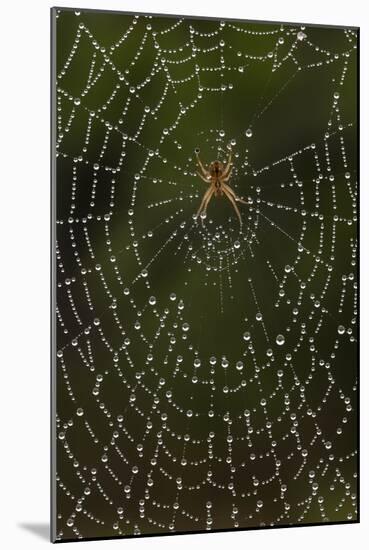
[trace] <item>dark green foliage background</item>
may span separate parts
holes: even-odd
[[[220,92],[203,91],[199,100],[197,78],[170,87],[157,116],[148,116],[139,137],[133,140],[147,105],[153,110],[160,100],[167,83],[165,72],[160,69],[145,87],[132,94],[123,80],[113,100],[102,109],[118,80],[117,68],[136,89],[151,72],[157,54],[150,32],[138,61],[130,67],[149,23],[157,34],[177,21],[167,17],[140,17],[124,46],[108,52],[132,23],[133,15],[87,11],[76,17],[74,11],[61,9],[56,20],[56,72],[63,70],[81,21],[104,50],[96,50],[96,72],[109,55],[103,75],[83,98],[94,48],[84,31],[76,53],[58,84],[63,126],[74,108],[73,98],[82,98],[69,132],[64,134],[58,151],[56,188],[58,257],[57,302],[64,324],[58,323],[57,349],[64,352],[57,364],[57,427],[68,435],[57,443],[57,470],[60,483],[57,490],[58,538],[67,539],[168,532],[173,511],[156,507],[152,500],[172,505],[176,498],[176,478],[182,476],[185,486],[200,484],[198,490],[181,490],[180,505],[199,518],[198,522],[177,513],[175,532],[206,529],[206,501],[212,501],[213,529],[233,529],[232,507],[238,507],[238,527],[251,527],[323,522],[317,498],[323,495],[326,521],[341,522],[356,519],[355,499],[345,498],[345,482],[350,484],[350,495],[356,493],[356,376],[357,366],[356,343],[344,335],[335,351],[338,324],[354,329],[354,286],[348,284],[342,313],[338,313],[343,274],[356,273],[356,265],[351,264],[357,224],[334,223],[334,215],[352,221],[354,213],[345,175],[348,170],[354,187],[357,168],[357,52],[351,51],[343,86],[339,86],[345,51],[353,50],[342,29],[307,26],[304,31],[311,43],[340,56],[327,65],[327,55],[301,42],[291,57],[272,73],[273,59],[255,60],[238,57],[237,50],[259,57],[274,49],[278,34],[252,35],[236,31],[230,24],[223,28],[225,66],[233,70],[200,72],[201,85],[214,88],[231,81],[233,88]],[[204,164],[220,156],[225,159],[228,140],[236,139],[232,186],[239,196],[254,198],[252,207],[240,206],[245,224],[256,227],[250,250],[239,234],[238,219],[226,199],[213,199],[208,208],[209,229],[220,223],[233,241],[241,239],[243,255],[232,268],[232,287],[226,275],[208,271],[190,255],[205,246],[200,224],[182,244],[205,189],[195,172],[194,148],[199,146]],[[159,455],[157,467],[150,467],[160,431],[166,447],[176,457],[182,456],[184,434],[206,442],[210,431],[214,432],[214,459],[191,467],[173,463],[163,450]],[[157,36],[162,49],[183,49],[182,59],[188,56],[189,26],[204,34],[219,29],[219,21],[189,19],[171,32]],[[111,446],[119,413],[124,415],[117,442],[130,463],[139,465],[129,500],[100,460],[105,444],[112,470],[128,484],[133,474]],[[192,76],[196,67],[219,67],[219,50],[197,54],[185,63],[168,65],[173,82]],[[142,330],[152,340],[160,322],[148,304],[150,294],[156,297],[159,316],[169,307],[167,324],[151,350],[133,328],[138,310],[143,311]],[[177,305],[168,300],[171,292],[184,301],[183,320],[191,325],[187,340],[181,339],[179,326],[174,352],[168,353],[168,328],[177,318]],[[298,254],[297,276],[288,277],[285,286],[286,297],[276,309],[279,287],[266,260],[275,268],[277,279],[282,280],[285,265],[293,265]],[[99,524],[85,513],[77,513],[72,527],[66,524],[87,484],[93,490],[82,506],[104,523]],[[227,411],[233,420],[232,464],[238,466],[233,478],[226,460],[228,427],[223,418]],[[285,42],[278,47],[278,61],[288,54],[300,26],[284,25]],[[149,150],[157,151],[138,183],[133,217],[129,217],[135,175],[141,171]],[[207,444],[186,444],[186,460],[199,461],[207,457]],[[311,470],[318,472],[319,488],[302,520],[302,501],[311,497]],[[238,28],[260,32],[280,29],[281,25],[233,22]],[[312,149],[303,149],[314,143],[324,177],[319,186],[319,210],[315,201],[317,171]],[[244,409],[251,411],[253,449],[237,439],[246,435]],[[293,163],[302,187],[288,185],[292,178],[288,161],[272,164],[300,150]],[[154,483],[141,518],[138,501],[145,498],[147,475],[152,468]],[[197,376],[214,384],[192,384],[195,351],[203,364]],[[300,289],[298,279],[307,283],[296,324],[292,314]],[[81,151],[90,111],[96,112],[86,153]],[[103,215],[112,210],[109,225],[111,247],[117,262],[111,264]],[[100,164],[94,207],[90,205],[94,162]],[[77,187],[72,222],[70,216],[73,165],[77,167]],[[340,130],[332,113],[333,92],[339,88]],[[164,395],[169,388],[178,407],[199,413],[190,419],[177,410]],[[284,370],[283,385],[263,409],[259,402],[278,388],[278,369]],[[324,136],[330,119],[334,122],[328,142],[331,171],[327,170]],[[218,44],[219,37],[194,37],[199,49]],[[182,106],[190,108],[160,145],[163,129],[172,127]],[[145,439],[142,457],[135,446],[144,438],[146,417],[151,416],[153,427]],[[114,126],[103,159],[99,160],[108,121]],[[302,463],[301,448],[310,450],[303,473],[296,481],[293,477]],[[275,476],[275,457],[280,458],[279,476],[288,487],[283,501],[279,480]],[[241,336],[246,331],[252,332],[253,351],[242,357],[247,347]],[[77,321],[67,294],[66,278],[73,282],[69,287],[82,324]],[[88,356],[88,343],[93,351],[95,372],[91,371],[80,355]],[[318,210],[324,217],[324,240],[319,252],[321,221],[310,213]],[[203,483],[210,468],[223,489]],[[224,394],[222,386],[237,387],[244,378],[248,384],[238,392]],[[108,500],[98,491],[90,469],[95,468]],[[110,306],[114,300],[125,333],[117,326]],[[97,402],[92,392],[99,372],[103,377]],[[182,375],[174,374],[176,355],[183,355]],[[109,207],[111,179],[116,179],[114,208]],[[261,310],[270,341],[254,317]],[[319,301],[329,274],[331,278],[320,307],[314,309],[314,299]],[[83,227],[87,226],[95,257],[90,256]],[[121,346],[127,335],[133,369]],[[131,231],[133,226],[142,264],[138,264]],[[124,518],[116,529],[118,502],[124,509]],[[119,350],[121,378],[113,361],[114,350]],[[209,356],[219,358],[214,373],[210,376]],[[119,165],[124,133],[128,137],[123,162]],[[225,355],[233,367],[225,370],[218,362]],[[299,438],[294,435],[292,414],[297,414]],[[341,436],[335,433],[344,416],[348,419]],[[83,422],[86,418],[99,443],[95,443]],[[349,169],[343,163],[340,136],[343,140]],[[282,332],[287,341],[278,347],[274,339]],[[233,364],[243,358],[244,372],[237,371]],[[290,504],[289,515],[281,517],[284,501]],[[342,396],[349,396],[353,410],[348,412]],[[323,435],[309,447],[319,425]],[[292,353],[293,369],[286,365],[286,353]],[[268,206],[266,200],[298,211]],[[272,438],[265,429],[266,421],[272,421]],[[124,118],[121,113],[129,96],[130,106]],[[105,288],[95,264],[102,265]],[[320,359],[330,363],[330,370],[318,365]],[[285,410],[285,392],[290,394],[289,409]],[[214,418],[208,417],[212,393]],[[124,284],[116,278],[115,265],[119,268]],[[148,279],[139,276],[148,263]],[[326,449],[321,440],[332,441],[332,449]],[[226,486],[233,479],[236,496]],[[77,406],[84,409],[83,418],[76,415]],[[250,126],[254,132],[250,139],[244,134]],[[301,228],[306,221],[307,228],[301,242]],[[301,341],[301,323],[305,323],[305,336]],[[151,352],[155,359],[148,365],[147,354]],[[163,388],[157,385],[160,377],[166,379]],[[257,490],[252,480],[264,481]],[[256,461],[249,460],[250,452],[256,452]],[[300,241],[307,252],[296,250]],[[326,395],[332,373],[334,383]],[[265,504],[255,513],[259,499]],[[99,331],[92,321],[100,318]],[[93,305],[86,299],[86,285]],[[135,386],[135,402],[129,401]],[[332,233],[337,237],[332,252]],[[334,173],[334,186],[327,177]],[[320,317],[323,325],[315,334]],[[312,371],[312,355],[317,363]]]

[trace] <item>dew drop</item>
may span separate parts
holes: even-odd
[[[284,335],[280,334],[278,335],[277,335],[276,339],[276,343],[281,346],[282,345],[285,343],[285,339]]]

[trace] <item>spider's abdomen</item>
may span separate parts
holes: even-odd
[[[221,196],[223,194],[221,181],[218,178],[215,182],[214,187],[215,185],[215,195],[217,196]]]

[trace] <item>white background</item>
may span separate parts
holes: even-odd
[[[53,5],[45,0],[7,0],[0,10],[0,110],[1,161],[0,180],[0,233],[1,237],[0,280],[1,297],[0,308],[1,343],[0,350],[0,544],[4,549],[20,548],[34,549],[48,545],[49,498],[49,185],[49,42],[49,8]],[[361,322],[362,346],[361,369],[361,465],[361,524],[239,532],[103,541],[85,543],[96,549],[124,547],[132,549],[201,548],[221,549],[224,544],[234,548],[285,549],[331,548],[335,550],[365,547],[369,540],[368,503],[369,491],[368,422],[368,314],[365,307],[368,303],[368,247],[366,243],[369,216],[368,189],[369,120],[367,103],[369,99],[368,79],[369,67],[368,45],[369,17],[366,0],[258,0],[251,2],[228,0],[224,3],[207,0],[129,1],[77,0],[66,6],[192,15],[361,26]]]

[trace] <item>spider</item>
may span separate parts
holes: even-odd
[[[232,150],[229,146],[229,156],[225,168],[222,162],[216,160],[210,163],[208,169],[205,168],[199,157],[199,148],[194,149],[198,165],[201,170],[196,172],[202,180],[209,185],[209,187],[203,197],[199,208],[196,215],[196,218],[202,213],[206,214],[207,207],[213,195],[216,197],[220,197],[224,194],[230,201],[238,217],[241,229],[242,227],[242,219],[236,201],[246,204],[250,204],[253,202],[250,198],[246,201],[238,197],[230,186],[226,183],[230,179],[233,166],[232,163]]]

